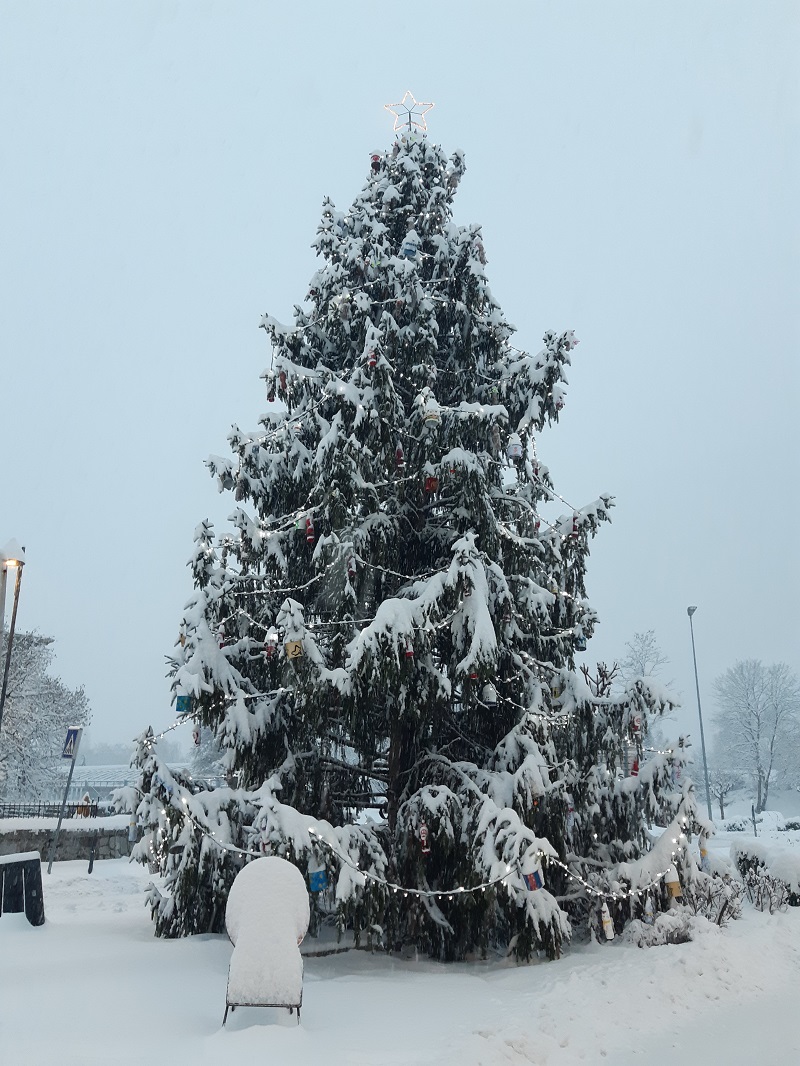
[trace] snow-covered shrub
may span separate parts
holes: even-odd
[[[735,842],[731,847],[731,856],[745,884],[748,897],[758,909],[783,909],[784,905],[800,906],[800,856],[784,845],[772,844],[757,840]]]
[[[751,828],[750,824],[747,820],[740,818],[736,818],[734,819],[730,819],[722,823],[721,827],[724,832],[744,832]]]
[[[647,947],[685,943],[692,940],[691,913],[681,908],[657,914],[651,924],[638,918],[629,923],[624,936],[637,947]]]
[[[723,926],[731,919],[738,919],[741,915],[741,907],[744,888],[741,882],[734,879],[729,873],[709,875],[698,871],[690,885],[683,890],[684,903],[693,914],[700,915],[717,925]]]

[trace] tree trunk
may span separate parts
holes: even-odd
[[[392,721],[388,762],[387,801],[387,816],[390,832],[394,834],[396,826],[400,795],[405,785],[407,772],[414,764],[414,732],[411,724],[404,717],[400,716]]]
[[[719,802],[720,812],[720,819],[724,819],[725,816],[724,811],[724,798],[723,794],[719,794],[718,798]]]

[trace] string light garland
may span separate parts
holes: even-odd
[[[482,892],[502,883],[510,892],[513,888],[506,882],[516,873],[522,877],[520,863],[506,864],[506,871],[499,876],[472,886],[459,886],[447,889],[421,889],[397,883],[363,869],[311,827],[306,827],[309,836],[330,850],[334,857],[367,880],[406,897],[414,897],[449,901]],[[661,882],[670,872],[671,867],[682,851],[679,846],[670,853],[670,866],[656,874],[648,883],[631,889],[604,890],[578,875],[556,856],[540,849],[533,857],[538,864],[552,864],[560,868],[569,879],[581,885],[588,895],[605,900],[626,900],[645,894]],[[217,837],[215,832],[204,827],[188,809],[188,798],[181,796],[182,807],[174,808],[200,833],[221,849],[231,853],[254,859],[263,857],[263,852],[239,847]],[[677,845],[686,840],[686,834],[682,832],[671,842]],[[146,794],[136,787],[136,792],[144,798]],[[166,817],[166,810],[162,807],[161,814]],[[150,849],[155,858],[151,840]]]

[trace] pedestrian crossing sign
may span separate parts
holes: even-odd
[[[66,738],[62,752],[62,758],[73,760],[77,752],[80,739],[80,735],[82,731],[80,727],[68,727]]]

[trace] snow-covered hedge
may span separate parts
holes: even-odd
[[[764,869],[772,876],[785,884],[788,892],[788,902],[790,906],[800,906],[800,850],[791,849],[784,844],[769,843],[755,839],[736,841],[731,846],[731,858],[743,878],[752,870]]]

